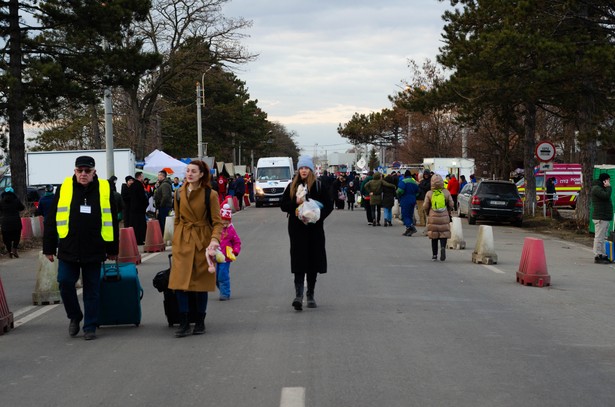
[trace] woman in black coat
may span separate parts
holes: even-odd
[[[20,214],[25,208],[23,204],[14,192],[13,188],[7,187],[4,192],[0,195],[0,215],[1,219],[0,226],[2,230],[2,238],[10,257],[10,258],[19,257],[17,250],[20,241],[22,226]]]
[[[296,296],[292,303],[293,308],[298,311],[302,310],[304,282],[307,278],[307,308],[313,308],[317,306],[313,296],[318,273],[327,273],[327,264],[323,220],[333,211],[333,204],[330,194],[330,190],[317,180],[314,171],[314,167],[311,157],[301,156],[298,163],[298,173],[291,184],[285,189],[281,203],[281,210],[288,213],[288,230],[290,241],[291,271],[294,275],[295,292]],[[296,211],[300,204],[311,199],[320,202],[323,206],[320,210],[320,219],[315,223],[304,224],[297,216]],[[305,197],[298,195],[298,191],[304,188],[308,191]]]

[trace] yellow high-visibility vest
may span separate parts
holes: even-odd
[[[68,235],[69,229],[69,222],[70,208],[73,195],[73,178],[68,176],[64,181],[61,187],[56,216],[56,225],[58,234],[60,238],[64,238]],[[102,227],[101,231],[101,235],[104,241],[109,242],[114,241],[113,228],[113,223],[110,202],[110,186],[107,180],[99,180],[99,189]]]

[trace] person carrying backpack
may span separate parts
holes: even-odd
[[[444,181],[440,175],[434,174],[431,178],[431,190],[426,193],[423,208],[427,214],[427,236],[431,239],[432,247],[432,261],[437,261],[438,257],[438,242],[440,246],[440,260],[445,261],[447,255],[445,251],[447,239],[451,237],[450,226],[450,220],[451,212],[455,206],[450,192],[444,188]]]

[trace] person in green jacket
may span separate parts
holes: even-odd
[[[382,179],[382,174],[378,172],[375,172],[372,180],[367,182],[364,187],[364,190],[369,194],[369,198],[372,216],[372,226],[380,226],[382,198],[383,188],[385,186],[396,189],[394,185]]]
[[[613,218],[613,206],[611,198],[612,189],[610,183],[610,176],[606,173],[601,173],[598,178],[593,182],[591,190],[591,196],[593,208],[592,218],[594,225],[595,235],[593,249],[595,256],[595,263],[604,264],[612,263],[606,254],[605,246],[605,242],[610,222]]]

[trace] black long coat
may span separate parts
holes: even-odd
[[[325,243],[324,224],[324,219],[333,211],[333,201],[330,195],[330,188],[325,187],[320,181],[316,181],[308,193],[307,198],[315,199],[323,204],[319,221],[313,224],[305,224],[296,216],[295,211],[298,206],[295,199],[291,198],[290,193],[291,183],[285,190],[281,202],[281,210],[288,213],[288,230],[290,242],[291,272],[308,274],[314,272],[323,273],[327,273],[327,263]]]
[[[22,227],[20,212],[24,210],[25,208],[23,204],[19,199],[15,193],[4,191],[0,197],[0,226],[3,232],[12,232],[21,231]]]
[[[137,180],[128,188],[128,194],[130,198],[129,214],[130,222],[130,226],[133,227],[137,243],[140,245],[144,244],[146,232],[146,210],[148,206],[148,200],[143,183]]]

